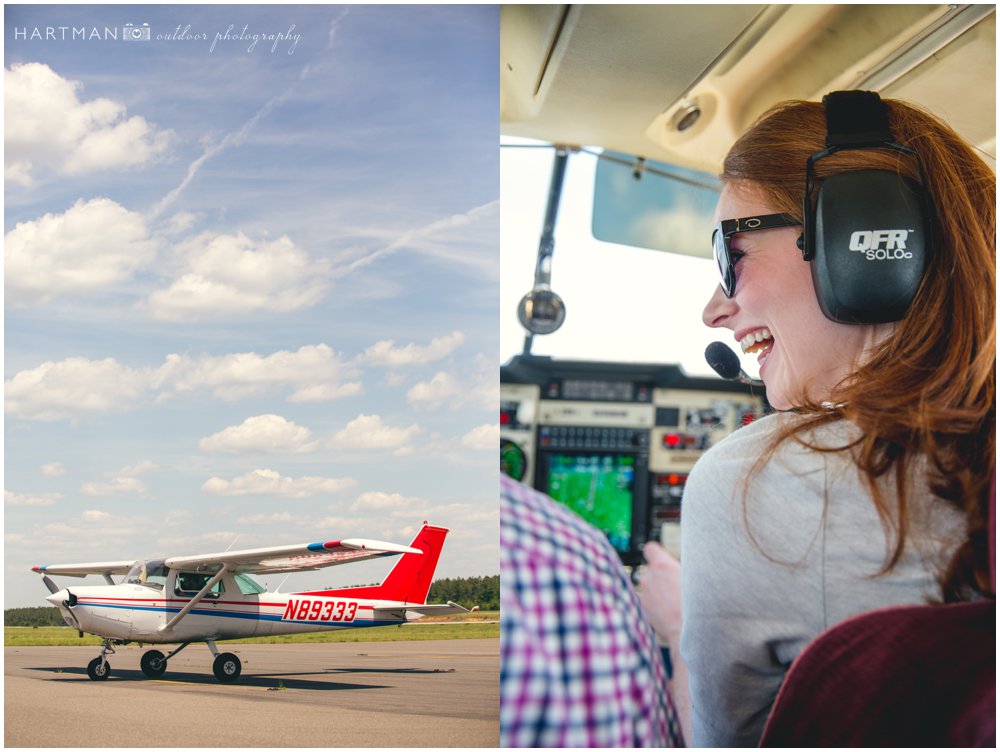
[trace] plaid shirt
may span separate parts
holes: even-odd
[[[649,747],[682,746],[680,727],[667,689],[664,665],[657,643],[619,559],[604,535],[546,496],[502,476],[500,508],[501,614],[501,679],[500,744],[507,747]]]

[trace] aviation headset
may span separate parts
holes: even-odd
[[[916,294],[931,254],[932,203],[925,185],[923,167],[916,152],[895,142],[889,130],[886,109],[877,92],[839,91],[824,96],[827,126],[827,148],[807,159],[805,192],[803,200],[803,234],[797,243],[810,267],[821,310],[829,319],[842,323],[882,323],[902,320]],[[890,170],[869,169],[842,173],[819,180],[813,174],[815,162],[839,151],[869,149],[892,149],[917,159],[920,184]]]

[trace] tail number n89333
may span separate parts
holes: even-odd
[[[350,622],[354,620],[357,609],[357,602],[340,600],[303,598],[301,599],[289,599],[282,620],[324,622]]]

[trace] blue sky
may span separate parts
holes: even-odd
[[[29,567],[38,564],[195,553],[355,536],[407,542],[423,519],[452,528],[437,576],[489,575],[498,573],[496,480],[499,259],[498,9],[485,6],[127,6],[23,6],[5,6],[5,607],[39,605],[46,591]],[[390,566],[375,562],[293,576],[283,589],[372,582]],[[121,28],[149,23],[149,39],[122,40]]]

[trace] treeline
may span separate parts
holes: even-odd
[[[493,576],[458,578],[447,578],[434,581],[431,585],[428,599],[428,603],[444,603],[448,601],[452,601],[467,608],[478,606],[484,611],[494,611],[500,609],[500,578],[498,574]]]
[[[64,626],[65,623],[59,612],[58,608],[50,606],[51,607],[30,607],[6,609],[4,613],[4,626],[29,627]]]
[[[478,605],[482,611],[499,610],[499,575],[492,576],[459,578],[447,578],[432,582],[428,598],[429,603],[442,603],[452,601],[470,609]],[[65,623],[56,607],[27,607],[6,609],[4,613],[4,626],[23,627],[63,626]]]

